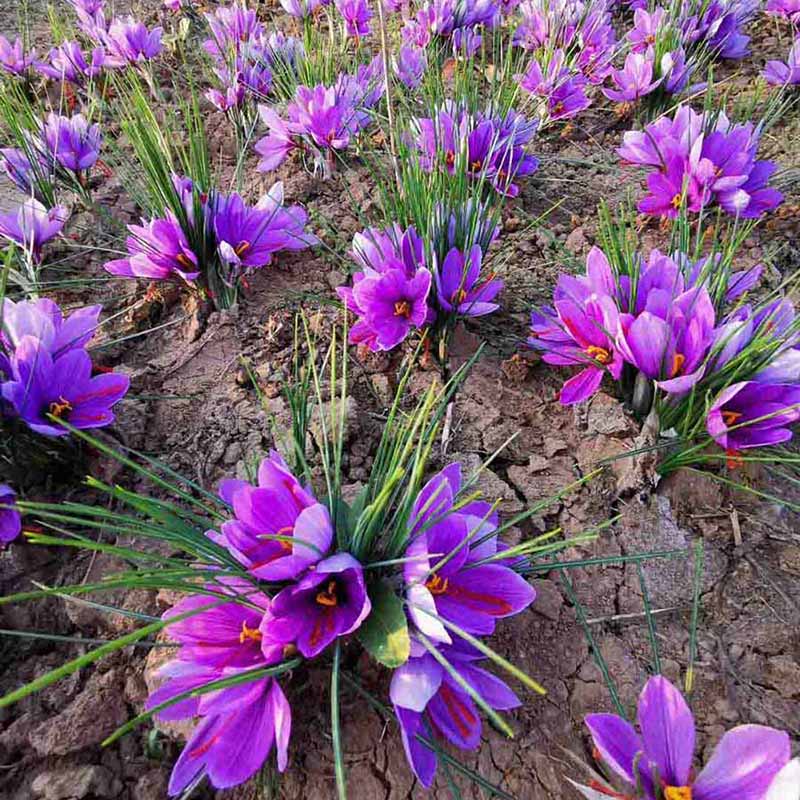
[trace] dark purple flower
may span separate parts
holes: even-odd
[[[35,61],[36,55],[34,51],[25,52],[23,43],[21,38],[17,37],[13,45],[4,36],[0,35],[0,68],[7,73],[18,76],[24,74]]]
[[[346,148],[350,141],[349,116],[353,111],[339,103],[335,88],[318,85],[312,89],[305,86],[298,86],[294,101],[287,109],[287,113],[296,130],[308,136],[318,147],[333,150]]]
[[[347,35],[358,38],[370,34],[370,21],[373,14],[366,0],[335,0],[336,8],[345,20]]]
[[[42,136],[49,153],[64,168],[76,173],[88,171],[97,161],[102,140],[99,124],[90,124],[80,113],[69,118],[51,113],[42,128]]]
[[[452,510],[461,489],[461,466],[456,462],[438,473],[423,487],[415,501],[409,520],[409,542],[405,554],[404,577],[410,617],[419,630],[434,641],[448,643],[453,639],[440,619],[448,620],[473,635],[488,635],[493,633],[497,619],[515,615],[532,603],[537,594],[528,582],[497,555],[503,548],[494,532],[499,522],[488,503],[474,501]]]
[[[237,192],[217,197],[213,205],[212,222],[220,257],[226,263],[242,268],[257,268],[271,263],[272,254],[280,250],[299,250],[315,245],[318,241],[316,237],[304,231],[308,214],[299,206],[283,206],[283,187],[281,182],[276,182],[254,207],[248,206]]]
[[[480,245],[475,244],[470,250],[466,258],[462,251],[454,247],[447,254],[441,266],[434,269],[438,303],[445,311],[454,312],[463,316],[477,317],[492,313],[499,308],[499,304],[491,302],[503,288],[503,282],[495,278],[493,272],[481,280],[482,251]]]
[[[105,63],[105,50],[101,47],[97,47],[92,50],[88,61],[82,50],[79,41],[66,41],[59,46],[50,50],[47,57],[48,61],[37,62],[36,68],[42,74],[53,79],[69,82],[81,86],[101,72]]]
[[[573,117],[592,104],[584,90],[587,80],[581,75],[573,75],[564,64],[565,58],[563,50],[556,50],[551,56],[544,71],[536,57],[532,58],[525,75],[519,76],[520,86],[527,91],[546,100],[548,104],[548,115],[551,122]]]
[[[149,31],[145,24],[131,16],[127,17],[114,19],[103,37],[103,42],[107,50],[107,64],[111,67],[120,67],[139,64],[156,57],[162,50],[162,30],[159,26]]]
[[[58,206],[48,210],[37,199],[29,199],[22,203],[16,210],[0,216],[0,236],[18,245],[29,253],[35,263],[40,263],[42,246],[60,233],[69,214],[66,208]]]
[[[72,349],[54,359],[43,343],[31,336],[25,336],[11,355],[12,378],[0,387],[3,398],[12,405],[18,416],[35,432],[50,436],[65,436],[69,431],[47,419],[52,415],[79,429],[105,427],[115,420],[111,409],[128,391],[129,377],[109,372],[92,377],[92,364],[89,355],[83,349]]]
[[[104,266],[105,270],[114,275],[131,278],[143,278],[151,280],[163,280],[180,279],[186,281],[192,281],[200,275],[197,256],[190,247],[183,230],[171,211],[167,211],[167,216],[146,222],[141,225],[128,225],[129,234],[126,243],[129,257],[108,261]]]
[[[585,720],[603,763],[633,788],[640,783],[646,800],[664,796],[670,800],[690,797],[694,800],[761,800],[778,772],[790,759],[790,741],[786,733],[762,725],[743,725],[733,728],[723,736],[703,770],[694,778],[692,768],[695,745],[695,726],[691,711],[679,691],[662,676],[649,678],[639,698],[638,719],[641,735],[627,721],[613,714],[590,714]],[[653,781],[659,781],[657,791]]]
[[[258,484],[255,488],[247,482],[236,480],[224,480],[219,489],[220,496],[234,511],[234,518],[222,524],[220,532],[208,532],[209,537],[227,549],[251,574],[262,580],[277,581],[295,578],[326,555],[332,544],[333,528],[327,508],[316,501],[311,491],[300,484],[277,452],[272,451],[268,459],[262,460],[258,473]]]
[[[393,672],[390,695],[400,727],[403,744],[409,764],[422,785],[429,788],[433,782],[437,766],[436,752],[419,740],[418,735],[430,740],[432,732],[459,748],[465,750],[477,750],[481,742],[482,725],[479,709],[472,698],[435,657],[414,641],[412,645],[412,657]],[[491,708],[501,710],[516,708],[520,705],[519,699],[503,681],[475,664],[485,656],[466,644],[460,644],[440,647],[439,651],[456,673],[481,696]]]
[[[605,255],[599,248],[594,246],[587,257],[586,275],[578,277],[563,275],[559,278],[554,295],[554,308],[545,308],[531,313],[531,336],[528,340],[528,346],[541,352],[545,363],[563,366],[583,366],[582,371],[566,382],[561,390],[560,401],[566,405],[583,402],[598,390],[607,371],[615,379],[619,379],[623,365],[623,358],[616,344],[616,336],[619,328],[618,291],[611,268]]]
[[[299,652],[307,658],[316,656],[338,637],[353,633],[371,612],[371,604],[366,592],[362,565],[349,553],[338,553],[319,562],[293,585],[284,589],[274,597],[270,610],[262,623],[262,632],[266,641],[284,645],[295,643]]]
[[[18,537],[21,531],[21,515],[14,505],[16,498],[16,493],[7,484],[0,484],[0,545],[6,545]]]
[[[91,339],[97,327],[102,306],[98,305],[89,306],[75,310],[66,317],[56,302],[46,298],[15,302],[6,298],[2,306],[2,330],[0,334],[0,341],[13,351],[26,336],[35,337],[54,358],[70,350],[83,348]]]
[[[791,439],[793,435],[792,427],[800,418],[800,384],[765,383],[756,380],[732,384],[723,390],[709,409],[706,420],[707,430],[717,443],[728,452],[735,452],[743,449],[780,444]]]

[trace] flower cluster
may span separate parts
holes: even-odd
[[[589,714],[585,720],[599,759],[613,774],[624,782],[627,792],[636,789],[636,796],[646,800],[688,798],[703,800],[714,798],[765,798],[774,780],[789,762],[792,747],[787,733],[763,725],[740,725],[725,733],[706,764],[697,775],[693,769],[696,730],[693,715],[680,691],[661,675],[648,679],[639,697],[637,718],[641,734],[626,720],[614,714]],[[617,796],[614,790],[604,785],[586,797]]]
[[[169,208],[165,216],[129,226],[129,236],[126,242],[128,257],[107,262],[104,269],[120,277],[160,280],[194,281],[202,274],[209,284],[214,282],[209,274],[218,264],[224,267],[225,282],[234,286],[245,272],[268,265],[277,251],[305,249],[318,243],[316,237],[306,232],[307,214],[301,206],[284,206],[283,183],[277,182],[255,206],[248,205],[238,193],[222,194],[215,191],[201,195],[189,180],[175,176],[173,182],[183,204],[181,219]],[[207,264],[202,260],[210,250],[211,256]],[[201,213],[195,215],[196,205]]]
[[[481,28],[494,28],[500,18],[501,8],[492,0],[478,0],[472,3],[465,0],[433,0],[422,5],[413,16],[406,18],[402,32],[402,37],[405,44],[418,51],[424,51],[431,46],[445,41],[455,54],[462,53],[469,57],[480,46],[482,39]]]
[[[92,361],[86,349],[96,327],[101,309],[99,305],[82,308],[66,317],[53,301],[46,299],[16,302],[6,299],[3,304],[2,327],[0,334],[0,395],[10,416],[17,417],[33,431],[41,435],[57,437],[67,435],[68,431],[50,417],[61,420],[78,429],[105,427],[115,420],[111,409],[127,392],[130,383],[127,376],[110,372],[93,375]]]
[[[524,149],[536,133],[537,123],[509,109],[505,116],[478,112],[472,113],[449,103],[435,110],[434,117],[415,119],[412,144],[419,156],[420,164],[425,171],[442,170],[454,176],[465,175],[473,181],[479,181],[505,196],[514,197],[520,192],[516,180],[531,174],[538,168],[538,160]]]
[[[346,308],[359,318],[350,331],[351,343],[368,346],[373,351],[392,349],[403,341],[412,330],[431,325],[440,318],[477,317],[492,313],[499,307],[494,300],[503,287],[503,282],[490,275],[482,275],[483,248],[478,242],[465,251],[456,246],[449,247],[443,258],[437,257],[435,247],[427,248],[433,253],[431,266],[426,266],[426,246],[413,226],[404,230],[396,224],[385,230],[369,228],[354,236],[351,255],[361,269],[353,274],[353,287],[341,287],[336,289]],[[492,227],[486,245],[495,237],[497,231]],[[452,227],[456,218],[451,217]]]
[[[698,114],[687,106],[679,106],[673,118],[661,117],[642,131],[628,131],[617,153],[628,163],[643,166],[651,170],[647,180],[649,192],[639,203],[638,208],[643,213],[674,218],[684,211],[697,212],[717,205],[730,215],[746,218],[755,218],[775,208],[782,202],[783,195],[767,183],[777,167],[773,162],[756,160],[762,128],[751,123],[735,124],[723,112]]]
[[[554,121],[571,118],[590,105],[591,101],[587,93],[589,86],[603,83],[611,69],[611,64],[617,49],[616,35],[611,20],[612,2],[586,4],[572,0],[545,2],[541,0],[524,0],[519,7],[523,19],[515,30],[513,43],[532,54],[525,73],[519,76],[522,88],[543,101],[539,114],[544,121]]]
[[[355,75],[341,74],[333,86],[318,85],[313,88],[301,85],[297,87],[294,100],[288,104],[284,118],[273,108],[261,106],[259,111],[270,132],[255,144],[256,152],[262,157],[257,168],[261,171],[271,171],[280,165],[292,151],[298,150],[310,155],[317,166],[327,173],[335,164],[334,153],[346,149],[357,135],[372,122],[371,110],[379,101],[381,93],[382,63],[378,55],[369,64],[360,66]]]
[[[555,289],[553,306],[532,312],[529,346],[539,351],[547,364],[582,367],[581,371],[563,385],[560,402],[571,405],[585,400],[597,391],[606,373],[619,382],[625,368],[632,371],[635,381],[652,381],[673,406],[690,391],[707,398],[705,425],[709,436],[731,455],[743,449],[778,444],[792,438],[791,426],[800,418],[800,350],[795,349],[797,340],[794,308],[787,298],[752,307],[740,300],[758,282],[761,266],[731,276],[719,301],[712,300],[712,274],[721,268],[716,258],[692,262],[680,253],[671,258],[655,250],[636,267],[635,278],[615,271],[602,251],[594,247],[588,256],[585,276],[561,276]],[[724,313],[724,305],[739,301],[730,313]],[[757,351],[756,360],[748,356]]]

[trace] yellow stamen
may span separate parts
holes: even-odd
[[[58,401],[51,402],[49,405],[49,413],[58,418],[62,418],[64,414],[73,410],[71,403],[62,396],[59,396]]]
[[[674,195],[671,201],[672,207],[677,210],[681,207],[683,198],[682,194],[679,193]]]
[[[439,595],[443,594],[447,591],[449,582],[446,578],[442,579],[439,575],[433,574],[426,582],[426,588],[434,595]]]
[[[588,356],[601,364],[608,364],[611,360],[611,353],[605,348],[591,345],[584,350]]]
[[[665,800],[692,800],[692,788],[689,786],[664,786],[664,796]]]
[[[447,166],[453,166],[455,161],[455,155],[453,151],[448,151],[445,156],[445,162]]]
[[[249,250],[252,246],[250,242],[245,240],[245,241],[240,242],[238,246],[233,250],[239,258],[240,257]]]
[[[332,580],[328,582],[326,590],[317,594],[316,597],[316,602],[321,605],[328,607],[335,607],[338,603],[338,599],[336,593],[336,580]]]
[[[738,419],[742,416],[742,412],[727,411],[723,411],[721,415],[725,425],[729,427],[735,424]]]
[[[477,159],[472,162],[471,163],[471,168],[473,172],[477,172],[481,170],[482,168],[482,161],[479,159]]]
[[[407,318],[410,316],[411,311],[411,307],[409,302],[405,300],[395,302],[394,307],[394,316],[401,316]]]
[[[246,621],[243,621],[242,625],[242,629],[239,636],[239,640],[240,644],[244,644],[247,641],[261,642],[262,636],[261,632],[256,628],[249,628]]]
[[[181,253],[176,256],[177,263],[181,265],[185,269],[190,269],[194,266],[190,260],[185,254]]]

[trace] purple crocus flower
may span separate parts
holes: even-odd
[[[36,199],[32,198],[23,202],[16,210],[0,216],[0,236],[18,245],[30,254],[33,261],[38,264],[41,260],[41,250],[44,244],[52,239],[60,233],[66,221],[68,214],[67,208],[56,206],[49,210]]]
[[[276,680],[267,677],[179,701],[156,713],[158,720],[171,721],[200,717],[200,721],[189,739],[173,769],[168,790],[170,796],[179,794],[203,771],[215,788],[228,788],[246,781],[260,769],[274,747],[277,751],[278,769],[285,771],[291,724],[291,709]],[[283,657],[282,650],[264,644],[259,628],[270,600],[252,586],[237,582],[228,592],[238,599],[222,603],[218,597],[199,595],[185,599],[163,615],[165,620],[194,611],[192,615],[169,626],[169,633],[181,646],[176,659],[165,664],[158,673],[167,681],[148,698],[147,707],[152,709],[184,693],[220,679],[236,676],[243,671],[276,663]]]
[[[220,497],[233,508],[234,518],[222,524],[220,532],[208,532],[209,537],[224,547],[255,577],[268,581],[288,580],[298,576],[326,555],[333,541],[333,528],[327,508],[318,502],[308,488],[304,488],[292,474],[279,454],[272,450],[268,459],[263,459],[258,472],[258,485],[254,487],[247,482],[236,480],[225,480],[219,488]]]
[[[21,531],[21,516],[18,510],[14,506],[16,499],[16,494],[12,488],[5,484],[0,484],[0,545],[6,545],[18,537]]]
[[[406,44],[400,47],[397,57],[394,60],[394,70],[401,82],[409,89],[416,89],[420,84],[427,65],[427,60],[423,49]]]
[[[290,15],[298,19],[304,19],[308,17],[321,5],[320,0],[280,0],[280,4],[285,11]]]
[[[337,292],[348,310],[360,317],[350,331],[350,342],[368,345],[373,350],[389,350],[404,340],[413,327],[420,328],[431,320],[427,300],[431,284],[431,274],[424,266],[423,243],[412,226],[404,232],[397,225],[385,231],[368,229],[353,238],[353,257],[364,270],[353,274],[353,288],[340,287]]]
[[[717,443],[729,453],[749,448],[776,445],[790,440],[794,434],[791,428],[800,418],[800,384],[765,383],[756,380],[732,384],[723,390],[709,409],[706,420],[707,430]]]
[[[775,60],[767,62],[763,75],[768,84],[777,86],[784,85],[800,85],[800,37],[798,37],[791,48],[785,63],[780,61]]]
[[[615,341],[619,326],[618,291],[610,265],[604,253],[594,246],[587,257],[586,275],[578,277],[563,275],[559,278],[554,295],[554,308],[547,307],[531,313],[531,336],[528,340],[528,346],[543,353],[542,358],[546,363],[563,366],[582,366],[583,370],[566,382],[562,388],[560,396],[561,403],[567,405],[585,401],[598,390],[607,371],[615,380],[620,378],[623,366],[623,357]]]
[[[104,427],[115,421],[111,409],[125,394],[129,387],[129,377],[110,372],[92,377],[92,361],[83,349],[72,349],[54,359],[43,343],[31,336],[25,336],[10,357],[12,379],[0,386],[2,397],[12,406],[19,417],[35,432],[49,436],[65,436],[69,431],[47,419],[52,415],[79,429]]]
[[[643,9],[634,10],[634,27],[628,32],[626,37],[631,44],[631,51],[635,53],[642,53],[655,44],[659,30],[664,23],[666,12],[664,8],[658,7],[651,13]]]
[[[393,672],[390,695],[400,727],[404,749],[410,766],[422,785],[428,788],[432,785],[437,766],[437,758],[434,750],[419,740],[418,735],[430,740],[432,731],[460,749],[475,750],[480,746],[482,729],[480,713],[473,699],[434,656],[425,650],[416,640],[412,639],[412,654],[408,661]],[[477,692],[492,709],[506,710],[518,707],[521,703],[513,692],[503,681],[474,663],[485,657],[481,653],[468,645],[460,642],[451,646],[442,646],[438,650],[456,673]]]
[[[653,81],[653,62],[647,53],[632,52],[627,55],[623,70],[612,70],[612,76],[617,89],[602,89],[605,96],[617,102],[634,102],[655,90],[662,82],[662,77]]]
[[[130,278],[145,278],[151,280],[175,280],[191,281],[199,277],[198,260],[196,254],[192,251],[181,225],[169,209],[165,218],[158,218],[148,222],[142,221],[142,225],[128,225],[129,234],[126,243],[128,257],[107,262],[103,268],[113,275]]]
[[[42,129],[42,137],[49,153],[64,168],[77,174],[91,169],[98,159],[102,138],[98,123],[90,124],[80,113],[69,118],[50,113]]]
[[[272,254],[280,250],[298,250],[313,246],[318,242],[317,237],[304,232],[308,214],[299,206],[283,207],[283,184],[277,181],[254,207],[247,206],[242,197],[236,193],[217,197],[213,205],[212,222],[218,245],[218,253],[224,262],[242,268],[252,268],[263,267],[271,262]]]
[[[294,101],[287,109],[290,122],[294,124],[295,129],[307,135],[318,147],[331,150],[346,149],[350,139],[348,124],[351,109],[344,107],[338,100],[335,88],[319,85],[313,88],[298,85]]]
[[[370,34],[370,21],[373,14],[366,0],[335,0],[335,4],[337,9],[345,21],[347,35],[353,37],[358,38]]]
[[[211,56],[220,61],[225,61],[227,51],[231,49],[238,54],[245,43],[259,41],[263,38],[265,31],[254,10],[247,9],[244,3],[237,2],[227,6],[218,6],[213,14],[205,14],[205,18],[211,30],[212,38],[204,42],[203,47]]]
[[[162,51],[162,30],[159,26],[149,31],[145,24],[131,16],[127,17],[114,19],[103,37],[103,42],[107,50],[107,64],[111,67],[121,67],[140,64],[157,56]]]
[[[371,604],[367,593],[361,564],[350,553],[338,553],[319,562],[293,585],[284,589],[273,598],[271,608],[262,623],[261,629],[265,641],[285,646],[294,643],[301,654],[308,658],[316,656],[338,637],[349,634],[358,629],[371,611]]]
[[[440,619],[448,620],[473,635],[489,635],[494,631],[496,620],[517,614],[532,603],[537,595],[529,583],[504,560],[496,557],[503,547],[494,533],[499,523],[489,504],[477,500],[452,511],[461,487],[461,465],[455,462],[438,473],[423,487],[415,501],[409,520],[409,543],[405,554],[404,577],[410,617],[420,632],[437,642],[451,643],[451,636]]]
[[[34,62],[36,55],[34,51],[25,52],[23,43],[21,38],[17,37],[13,45],[4,36],[0,35],[0,68],[7,73],[18,76],[23,75]]]
[[[704,374],[706,356],[714,340],[715,311],[706,287],[691,289],[678,295],[665,307],[662,293],[653,296],[653,300],[646,303],[645,310],[637,315],[620,314],[616,343],[626,360],[637,368],[666,392],[680,394],[689,390]]]
[[[269,134],[256,142],[254,149],[262,157],[257,167],[257,171],[266,172],[276,169],[288,156],[290,152],[300,146],[297,127],[283,120],[273,109],[263,105],[259,105],[259,113],[262,119],[269,129]]]
[[[761,800],[778,772],[790,759],[790,741],[786,733],[762,725],[741,725],[727,732],[721,739],[705,767],[694,778],[692,768],[695,743],[695,727],[692,713],[678,689],[660,675],[649,679],[639,698],[638,709],[639,735],[630,723],[614,714],[590,714],[585,720],[603,763],[632,787],[640,784],[647,800],[663,797],[673,800],[690,797],[697,800]],[[653,781],[659,781],[657,790]]]
[[[101,72],[105,63],[105,50],[101,47],[97,47],[92,50],[88,61],[82,50],[79,41],[66,41],[58,47],[53,48],[48,52],[47,60],[36,64],[37,70],[46,77],[71,83],[81,86]]]
[[[769,14],[786,18],[795,24],[800,24],[800,0],[767,0],[765,11]]]
[[[563,50],[558,49],[553,52],[544,69],[535,56],[531,61],[524,75],[518,76],[522,88],[531,93],[546,100],[548,104],[548,115],[551,122],[574,117],[592,103],[584,92],[586,81],[581,75],[573,75],[565,65],[565,55]]]
[[[47,298],[40,298],[36,300],[23,300],[16,302],[6,298],[2,306],[2,328],[0,332],[0,341],[13,351],[26,336],[33,337],[41,342],[45,349],[55,358],[71,349],[82,349],[91,339],[97,327],[100,313],[103,308],[99,305],[89,306],[75,310],[67,316],[55,302]]]
[[[445,311],[457,313],[462,316],[476,317],[492,313],[499,308],[499,304],[491,302],[503,288],[503,282],[494,277],[494,273],[490,273],[485,279],[481,280],[482,248],[476,244],[470,250],[467,256],[455,247],[448,252],[441,266],[434,270],[438,303]]]

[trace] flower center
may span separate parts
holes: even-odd
[[[426,582],[425,587],[434,595],[442,595],[447,591],[449,582],[447,578],[442,578],[434,573]]]
[[[585,349],[586,354],[593,359],[601,364],[608,364],[611,360],[611,355],[607,349],[595,345],[591,345]]]
[[[682,194],[678,193],[673,196],[671,203],[672,207],[677,210],[681,207],[682,201]]]
[[[477,159],[471,162],[471,168],[473,172],[479,172],[482,168],[482,160],[478,159]]]
[[[665,800],[692,800],[692,788],[689,786],[664,786],[664,796]]]
[[[328,607],[334,607],[338,605],[338,600],[336,592],[337,586],[335,580],[330,580],[325,591],[319,592],[316,596],[316,602],[321,605]]]
[[[237,247],[234,250],[235,254],[240,257],[246,253],[252,246],[250,242],[245,240],[239,243]]]
[[[246,621],[242,621],[242,629],[239,636],[239,641],[241,645],[248,641],[260,642],[262,638],[261,632],[256,628],[249,628]]]
[[[651,44],[655,43],[656,39],[655,35],[653,34],[649,34],[645,37],[644,42],[647,44]]]
[[[742,416],[742,412],[727,411],[723,411],[721,415],[725,425],[729,427],[735,424],[738,419]]]
[[[58,400],[50,403],[48,408],[50,414],[58,418],[63,418],[65,414],[73,410],[71,403],[62,396],[59,396]]]
[[[672,368],[671,370],[670,377],[675,377],[679,372],[683,366],[685,362],[685,356],[680,353],[676,353],[673,358]]]
[[[190,260],[185,254],[181,253],[176,256],[176,262],[180,265],[185,269],[192,269],[193,265]]]
[[[411,308],[410,303],[406,300],[402,300],[394,303],[394,316],[401,316],[405,318],[409,318],[411,312]]]
[[[553,114],[561,114],[565,109],[565,105],[563,101],[558,101],[553,108]]]
[[[455,161],[455,155],[453,151],[447,151],[445,158],[445,162],[447,166],[453,166]]]

